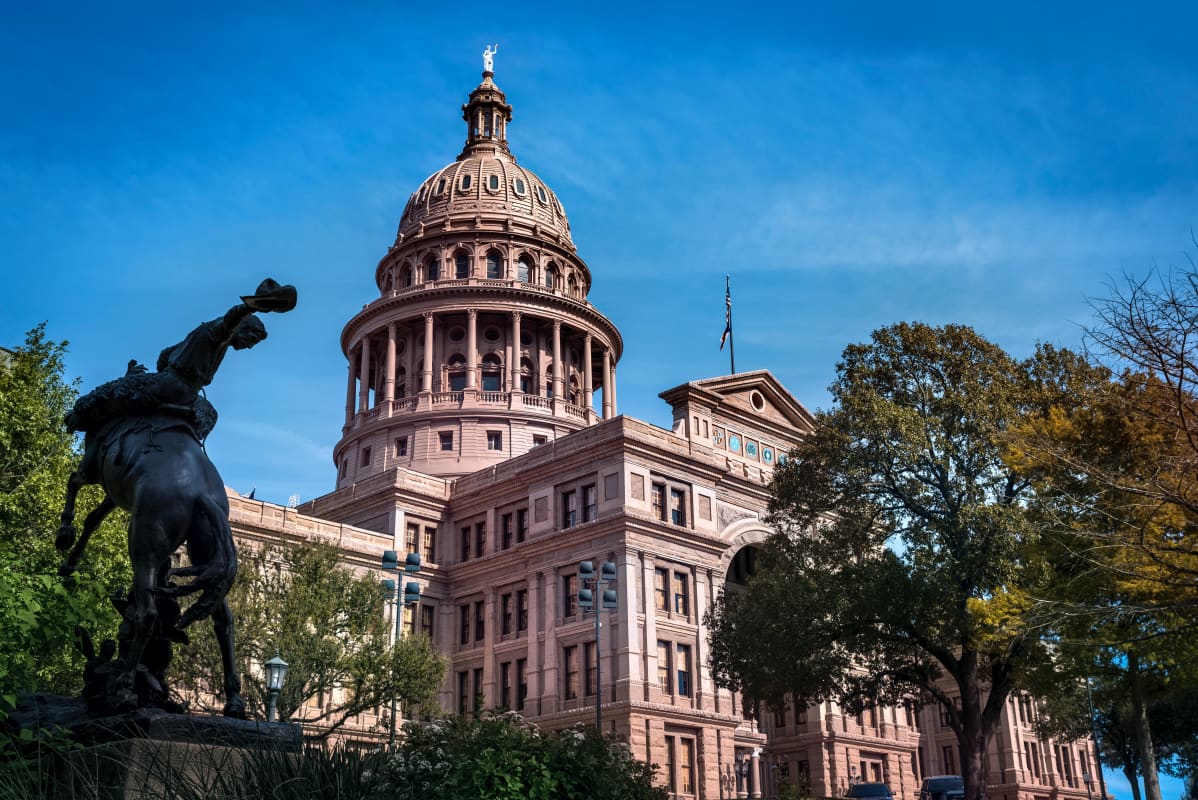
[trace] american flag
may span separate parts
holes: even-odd
[[[726,341],[731,334],[732,330],[731,311],[731,306],[730,287],[726,285],[726,326],[720,340],[720,350],[722,350]]]

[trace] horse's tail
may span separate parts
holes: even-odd
[[[191,583],[185,586],[180,594],[187,594],[200,591],[200,597],[184,612],[177,626],[181,630],[196,621],[209,617],[224,600],[235,578],[238,566],[236,550],[227,516],[210,496],[202,496],[196,501],[195,514],[196,528],[206,528],[211,546],[211,559]]]

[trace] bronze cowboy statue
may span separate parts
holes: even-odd
[[[85,433],[84,457],[70,479],[55,545],[70,552],[59,571],[64,577],[74,572],[90,535],[108,513],[118,506],[131,512],[128,530],[133,583],[126,596],[112,600],[123,617],[116,642],[106,641],[97,653],[85,630],[80,632],[80,648],[88,658],[83,692],[91,712],[98,715],[155,707],[178,712],[184,708],[170,700],[165,675],[173,643],[187,642],[186,628],[195,621],[211,616],[222,655],[226,716],[245,717],[241,683],[234,655],[233,619],[226,597],[237,572],[237,556],[229,522],[229,506],[221,478],[202,447],[216,420],[216,412],[201,391],[211,382],[229,347],[240,350],[252,347],[268,335],[256,312],[287,312],[296,306],[296,288],[268,279],[221,317],[199,325],[181,342],[161,352],[155,373],[131,360],[126,375],[81,397],[65,419],[68,429]],[[107,496],[86,518],[77,542],[74,521],[77,490],[88,484],[100,484]],[[171,556],[185,544],[190,566],[172,569]],[[196,593],[200,595],[183,611],[178,598]],[[189,582],[174,584],[173,578],[191,578]]]

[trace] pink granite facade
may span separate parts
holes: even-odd
[[[615,377],[623,343],[614,325],[587,301],[592,273],[576,252],[561,201],[536,175],[516,163],[506,140],[512,110],[488,71],[463,107],[468,139],[459,157],[419,185],[402,213],[397,238],[374,271],[379,294],[346,324],[341,341],[348,365],[345,426],[334,450],[335,490],[293,510],[233,497],[233,523],[241,536],[261,540],[318,537],[337,542],[357,569],[375,569],[384,548],[423,554],[422,599],[405,628],[428,633],[452,662],[441,696],[446,711],[512,707],[545,727],[594,724],[596,692],[601,689],[603,726],[627,737],[635,755],[658,764],[673,798],[771,797],[782,779],[807,785],[814,796],[838,796],[856,779],[884,780],[903,800],[916,800],[922,776],[956,771],[955,742],[933,709],[882,708],[848,717],[832,705],[743,715],[739,698],[715,686],[708,671],[704,614],[728,584],[744,583],[753,573],[756,546],[770,533],[763,520],[772,469],[812,426],[812,416],[767,370],[688,382],[661,393],[674,412],[671,431],[617,414]],[[1091,770],[1082,745],[1039,741],[1028,724],[1035,705],[1012,702],[989,757],[993,797],[1012,800],[1086,797],[1080,777]],[[614,561],[617,609],[603,614],[597,678],[594,620],[577,607],[578,563]],[[362,733],[380,720],[363,718]]]

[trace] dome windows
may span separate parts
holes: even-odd
[[[436,188],[434,192],[434,196],[439,196],[444,193],[446,186],[446,179],[442,178],[437,182]]]
[[[489,191],[495,192],[499,190],[500,186],[500,181],[497,174],[490,174],[487,179],[487,187]]]
[[[537,185],[536,190],[537,196],[541,203],[545,205],[549,204],[548,196],[543,186]]]
[[[501,334],[499,329],[494,326],[489,326],[483,330],[483,336],[486,341],[494,343],[500,339]]]
[[[545,270],[545,288],[552,290],[556,288],[558,281],[558,273],[555,266],[552,265]]]
[[[460,251],[454,256],[455,270],[455,278],[460,279],[466,279],[470,277],[470,262],[469,255],[464,252]]]
[[[527,192],[526,185],[523,179],[518,177],[513,180],[513,187],[514,193],[519,197],[525,197]]]
[[[518,280],[525,283],[530,282],[532,271],[532,259],[526,255],[522,255],[518,261]]]
[[[437,281],[440,277],[440,272],[438,259],[434,256],[430,256],[425,263],[425,281]]]
[[[465,191],[469,190],[472,184],[472,176],[468,173],[463,175],[461,179],[460,186],[461,191]]]
[[[462,341],[465,337],[465,329],[459,326],[455,326],[449,330],[448,335],[449,340],[456,343]],[[454,358],[457,358],[461,356],[456,356],[450,359],[450,364],[454,365]],[[462,362],[464,365],[464,356]]]
[[[487,254],[486,259],[487,279],[503,279],[503,268],[502,257],[498,252],[492,251]]]

